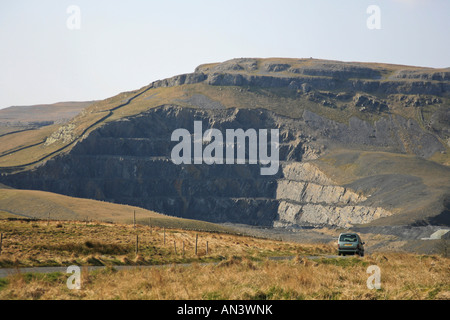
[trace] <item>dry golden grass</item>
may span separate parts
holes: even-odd
[[[3,136],[0,137],[0,156],[3,156],[19,148],[30,145],[38,143],[45,140],[47,136],[51,134],[55,130],[60,126],[58,125],[51,125],[36,129],[18,132]]]
[[[79,265],[129,265],[137,264],[148,265],[174,263],[219,261],[232,256],[244,257],[259,260],[269,256],[293,256],[299,254],[307,255],[327,253],[334,253],[334,246],[322,245],[284,243],[279,241],[240,236],[239,235],[214,232],[205,232],[157,227],[153,225],[156,219],[152,218],[152,227],[139,225],[135,229],[132,225],[95,222],[56,221],[18,221],[0,220],[0,230],[3,234],[3,246],[0,258],[0,267],[30,266]],[[136,235],[139,235],[139,256],[135,254]],[[195,240],[198,234],[197,256],[195,254]],[[206,254],[206,243],[208,243],[208,254]]]
[[[4,167],[20,165],[37,160],[44,155],[54,151],[59,147],[56,145],[46,147],[38,143],[42,142],[56,130],[60,127],[55,124],[28,131],[20,132],[0,137],[0,167]],[[36,146],[28,147],[32,145]]]
[[[431,256],[403,253],[377,253],[363,257],[327,258],[325,254],[334,254],[334,246],[292,243],[227,234],[191,231],[142,226],[135,228],[130,225],[58,221],[35,221],[31,222],[2,220],[0,224],[0,231],[4,233],[3,250],[0,259],[1,266],[39,265],[54,264],[69,266],[73,264],[80,265],[104,264],[107,268],[91,271],[82,266],[82,290],[69,290],[66,285],[68,274],[61,273],[41,274],[15,274],[0,280],[0,299],[230,299],[446,299],[450,299],[450,259],[436,255]],[[371,265],[377,265],[381,270],[381,290],[368,290],[366,282],[369,276],[366,269]],[[160,265],[124,270],[116,270],[114,265]],[[136,255],[134,249],[136,233],[140,236],[140,252]],[[295,256],[290,260],[271,260],[272,256]],[[195,238],[198,233],[198,255],[194,254]],[[185,246],[184,256],[181,251],[183,241]],[[206,240],[210,251],[206,255]],[[312,255],[323,258],[306,258]],[[175,254],[174,241],[178,246]]]
[[[36,275],[26,274],[11,276],[0,286],[0,299],[154,299],[158,300],[187,299],[224,299],[228,300],[243,299],[257,300],[266,299],[409,299],[450,299],[449,260],[438,256],[422,256],[410,254],[379,254],[363,258],[310,260],[301,258],[290,261],[254,261],[244,258],[231,258],[218,264],[203,265],[196,263],[186,266],[172,266],[145,268],[118,271],[111,268],[89,272],[82,270],[82,290],[69,290],[66,286],[67,274]],[[381,289],[368,289],[366,283],[369,276],[366,272],[368,266],[374,264],[381,268]]]

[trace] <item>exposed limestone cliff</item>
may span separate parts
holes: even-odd
[[[279,181],[276,196],[277,199],[286,199],[301,203],[327,203],[339,205],[345,205],[357,203],[366,200],[366,197],[357,194],[352,191],[340,186],[325,185],[317,184],[313,182],[304,182],[300,181],[282,180],[284,181]]]
[[[276,199],[281,201],[278,208],[278,218],[274,223],[275,227],[298,225],[332,225],[344,227],[348,227],[354,224],[358,224],[367,223],[379,218],[391,215],[392,213],[380,207],[373,207],[363,204],[367,197],[342,186],[335,185],[326,175],[313,165],[307,162],[303,163],[294,162],[287,165],[283,168],[284,179],[278,181],[276,195]]]
[[[307,181],[314,182],[318,184],[327,185],[334,184],[334,182],[327,176],[313,165],[308,162],[302,162],[304,163],[296,162],[288,163],[283,166],[283,174],[286,179],[297,181]]]
[[[365,224],[382,217],[391,216],[390,212],[379,207],[377,208],[362,206],[348,206],[340,207],[332,205],[310,204],[301,205],[289,202],[281,201],[278,210],[280,216],[280,220],[274,222],[274,227],[283,227],[295,225],[309,225],[314,226],[327,225],[345,227],[349,227],[355,224]]]

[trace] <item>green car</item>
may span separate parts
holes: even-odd
[[[358,234],[354,233],[342,233],[339,235],[338,242],[338,254],[340,255],[353,254],[351,255],[357,254],[362,257],[364,256],[364,247],[363,245],[365,244],[361,239]]]

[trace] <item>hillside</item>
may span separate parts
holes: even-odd
[[[133,224],[134,216],[136,219],[136,223],[140,225],[159,227],[178,228],[216,232],[231,232],[229,228],[206,222],[179,218],[168,216],[141,208],[125,205],[110,203],[96,200],[76,198],[43,191],[33,190],[19,190],[10,188],[0,185],[0,219],[32,219],[48,221],[58,220],[79,221],[89,222],[90,221],[112,223],[124,223]]]
[[[48,104],[25,106],[14,106],[6,108],[0,110],[0,157],[5,159],[21,151],[40,146],[44,143],[46,138],[54,131],[58,129],[61,125],[66,123],[72,119],[84,109],[93,104],[94,100],[85,102],[63,102],[52,104]]]
[[[384,64],[329,61],[312,59],[260,59],[244,58],[200,66],[192,73],[158,81],[135,91],[123,93],[91,105],[66,124],[40,132],[32,137],[9,138],[7,150],[0,154],[1,182],[18,189],[33,189],[136,206],[175,216],[215,222],[229,222],[265,226],[329,226],[348,227],[358,225],[449,224],[450,184],[450,69],[436,69]],[[185,128],[192,134],[194,121],[202,121],[203,130],[214,128],[223,132],[230,128],[254,129],[277,128],[280,133],[280,169],[274,176],[261,176],[259,165],[223,165],[191,164],[175,165],[170,161],[171,151],[175,144],[170,138],[174,129]]]
[[[25,106],[16,106],[0,109],[0,136],[8,133],[32,130],[40,127],[54,124],[58,124],[60,125],[69,121],[78,114],[85,108],[93,104],[95,101],[88,101],[86,102],[61,102],[52,104],[48,104]]]
[[[33,125],[34,123],[45,122],[50,122],[63,123],[70,120],[85,108],[93,104],[96,101],[85,101],[77,102],[62,102],[51,104],[45,104],[25,106],[13,106],[6,108],[0,109],[0,124],[3,126],[10,125],[8,126],[23,125]]]

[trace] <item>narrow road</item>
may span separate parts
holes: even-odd
[[[4,278],[10,275],[28,273],[50,273],[57,272],[66,273],[69,266],[56,266],[54,267],[36,267],[14,268],[0,268],[0,278]],[[156,267],[157,265],[151,266],[114,266],[115,269],[119,270],[135,268],[141,268]],[[89,272],[90,271],[106,268],[105,266],[80,266],[83,272],[83,268],[87,268]]]
[[[34,267],[12,268],[0,268],[0,278],[4,278],[10,275],[18,274],[31,273],[52,273],[57,272],[66,273],[69,266],[55,266],[53,267]],[[164,264],[160,265],[138,265],[116,266],[112,267],[117,270],[138,269],[157,268],[173,266],[174,264]],[[92,271],[106,268],[106,266],[79,266],[82,273],[86,267],[89,272]],[[175,264],[177,266],[181,266],[185,267],[193,264],[191,263],[185,263],[183,264]],[[213,262],[214,263],[203,263],[199,265],[218,264]]]
[[[56,266],[52,267],[34,267],[12,268],[0,268],[0,278],[4,278],[10,275],[28,273],[50,273],[57,272],[66,273],[68,266]],[[126,266],[113,266],[115,270],[137,269],[154,268],[163,267],[174,266],[174,264],[165,264],[161,265],[148,265]],[[319,256],[301,256],[306,259],[313,260],[323,258],[330,259],[339,258],[343,259],[351,256],[325,255]],[[279,261],[282,260],[291,260],[295,258],[295,256],[282,256],[278,257],[269,257],[269,260]],[[90,271],[107,268],[104,266],[79,266],[83,269],[86,268]],[[175,266],[182,266],[184,267],[192,265],[192,263],[185,263],[183,264],[175,264]],[[216,262],[209,263],[203,263],[200,265],[208,265],[219,264]]]

